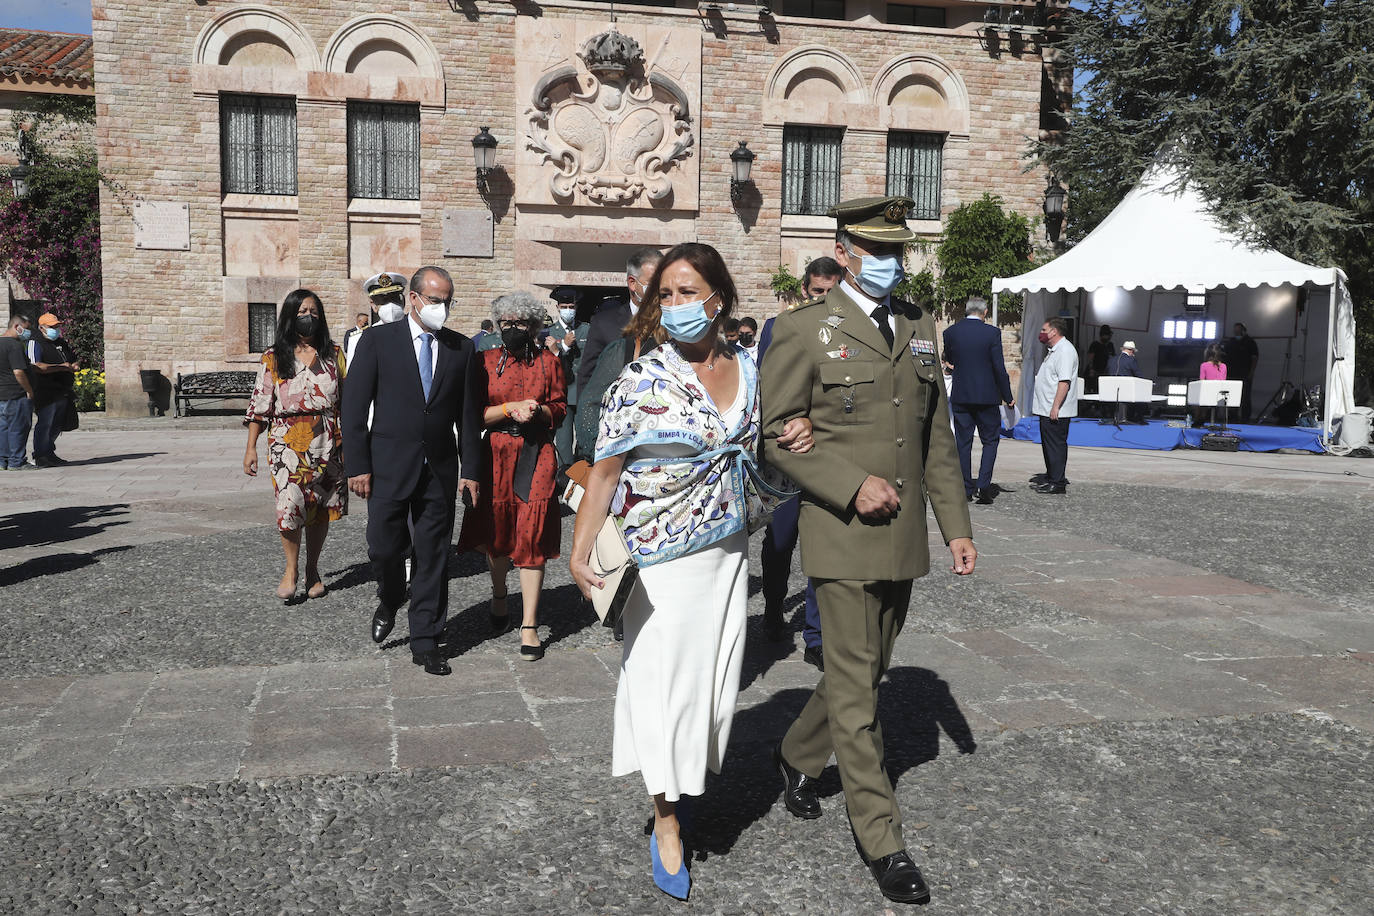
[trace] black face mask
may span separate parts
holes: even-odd
[[[302,339],[306,339],[313,338],[317,330],[319,323],[318,319],[313,315],[297,315],[294,322],[295,330]]]
[[[507,350],[522,355],[529,347],[531,340],[531,336],[529,331],[526,327],[504,328],[501,333],[503,344]]]
[[[753,346],[755,338],[754,334],[745,333],[741,333],[739,336],[738,341],[741,346],[748,347]]]

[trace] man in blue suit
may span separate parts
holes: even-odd
[[[412,660],[428,673],[443,676],[452,671],[440,645],[445,625],[448,601],[448,561],[459,489],[467,506],[476,503],[482,462],[480,435],[486,394],[484,373],[470,339],[445,327],[454,289],[450,275],[440,267],[421,267],[410,280],[405,318],[370,329],[359,342],[343,388],[342,419],[346,467],[352,492],[368,501],[367,544],[378,582],[378,605],[370,628],[374,642],[383,643],[406,596],[404,556],[414,546],[408,617]],[[408,520],[414,523],[413,545]]]
[[[950,326],[943,334],[944,359],[953,366],[952,390],[949,397],[955,428],[957,450],[965,483],[966,499],[985,505],[991,505],[996,494],[991,484],[1001,427],[999,404],[1015,405],[1004,361],[1000,329],[985,322],[988,306],[983,298],[968,299],[965,319]],[[973,479],[971,455],[975,427],[982,443],[981,460],[977,480]]]

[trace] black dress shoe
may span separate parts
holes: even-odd
[[[980,488],[976,491],[976,502],[980,505],[992,505],[994,501],[996,491],[992,487]]]
[[[824,665],[823,650],[819,647],[807,647],[804,652],[803,659],[806,663],[810,664],[824,674]]]
[[[815,786],[815,780],[792,767],[783,757],[780,743],[774,747],[773,756],[775,764],[785,780],[783,796],[784,805],[794,816],[805,819],[819,818],[822,813]]]
[[[1063,484],[1052,484],[1048,482],[1034,484],[1032,488],[1035,492],[1043,494],[1053,494],[1062,495],[1066,494],[1066,486]]]
[[[448,676],[452,670],[442,652],[436,649],[411,655],[413,663],[417,665],[422,665],[426,673],[438,676]]]
[[[382,643],[391,632],[394,626],[397,611],[388,607],[380,601],[372,619],[371,637],[374,643]]]
[[[878,884],[880,890],[885,897],[896,902],[907,903],[929,903],[930,893],[921,873],[905,850],[901,851],[870,861],[868,865]]]

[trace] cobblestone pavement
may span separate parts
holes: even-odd
[[[752,596],[744,688],[724,772],[695,807],[694,894],[686,906],[658,895],[647,876],[643,783],[609,776],[609,741],[618,647],[576,597],[563,563],[550,564],[545,620],[550,654],[537,665],[518,662],[515,634],[488,639],[485,568],[469,555],[452,563],[453,677],[429,678],[409,663],[404,622],[380,650],[365,635],[373,602],[362,537],[364,507],[334,527],[325,555],[327,598],[286,606],[270,597],[280,563],[266,482],[242,477],[240,431],[151,422],[85,426],[61,441],[68,468],[27,474],[0,514],[0,909],[0,912],[884,913],[888,909],[852,850],[835,770],[822,777],[824,818],[799,822],[782,810],[767,753],[816,680],[795,642],[772,645],[757,630],[762,597]],[[932,913],[1368,913],[1374,729],[1374,594],[1367,576],[1370,537],[1361,522],[1374,495],[1374,462],[1306,456],[1070,450],[1070,496],[1044,498],[1024,488],[1039,448],[1004,442],[997,478],[1007,487],[994,507],[973,507],[980,573],[967,580],[949,576],[933,539],[934,574],[919,582],[880,708],[910,847],[933,885]]]

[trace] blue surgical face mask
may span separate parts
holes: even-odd
[[[876,298],[885,297],[901,282],[905,275],[900,256],[895,254],[881,255],[870,254],[858,255],[846,249],[850,257],[860,257],[862,261],[860,272],[857,276],[850,272],[865,293]]]
[[[713,293],[704,299],[672,306],[661,306],[661,323],[672,339],[685,343],[697,343],[706,337],[713,325],[714,319],[706,314],[705,305],[717,294]]]
[[[32,336],[31,330],[27,328],[19,328],[17,331],[18,339],[25,341],[28,341]]]
[[[560,318],[565,326],[572,327],[575,321],[576,315],[576,308],[560,308],[559,312]]]
[[[44,334],[50,341],[56,341],[60,335],[56,328],[46,328],[42,330]]]

